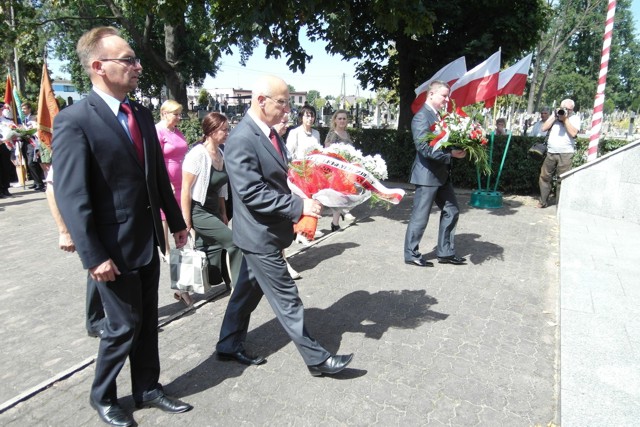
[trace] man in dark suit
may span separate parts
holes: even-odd
[[[141,105],[127,99],[127,93],[136,89],[142,68],[129,44],[111,27],[98,27],[84,34],[77,43],[77,54],[94,87],[86,99],[63,110],[56,116],[53,132],[53,160],[56,175],[55,199],[84,266],[98,289],[106,316],[103,326],[90,398],[90,403],[105,423],[116,426],[131,426],[134,422],[133,417],[118,405],[116,379],[127,358],[130,364],[133,397],[137,407],[155,407],[170,413],[185,412],[193,407],[165,395],[158,381],[160,369],[158,350],[158,286],[160,271],[157,247],[165,248],[160,209],[164,211],[178,248],[184,246],[187,236],[186,225],[173,195],[161,152],[151,113]]]
[[[251,314],[264,294],[280,322],[296,346],[313,376],[338,373],[351,362],[354,354],[333,356],[309,335],[304,320],[304,308],[296,286],[288,271],[282,251],[292,243],[294,237],[293,226],[303,215],[319,217],[322,206],[317,201],[292,195],[287,184],[287,155],[285,145],[273,127],[281,122],[284,115],[290,111],[288,86],[283,80],[272,76],[267,76],[258,80],[252,94],[251,106],[244,118],[231,133],[226,144],[225,159],[233,196],[233,239],[235,244],[242,249],[244,255],[243,266],[227,307],[216,348],[218,358],[222,360],[235,360],[246,365],[258,365],[265,362],[265,358],[247,355],[244,346]]]
[[[434,133],[434,125],[441,120],[439,112],[446,106],[449,99],[449,86],[441,81],[432,81],[428,89],[426,102],[412,119],[412,135],[417,151],[412,170],[410,182],[416,186],[412,212],[405,236],[404,249],[404,259],[407,264],[422,267],[433,267],[433,263],[425,260],[419,250],[419,245],[427,225],[431,209],[434,201],[441,210],[437,247],[437,255],[439,263],[447,263],[461,266],[467,260],[455,254],[454,238],[455,230],[459,215],[458,204],[450,178],[451,158],[464,158],[466,154],[465,150],[445,149],[431,142],[429,135]]]

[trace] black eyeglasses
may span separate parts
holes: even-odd
[[[277,99],[267,95],[265,95],[265,97],[271,99],[282,107],[286,107],[288,105],[288,101],[287,100]]]
[[[103,61],[122,61],[127,63],[132,66],[134,66],[141,63],[141,59],[136,57],[130,56],[126,57],[118,58],[101,58],[98,60]]]

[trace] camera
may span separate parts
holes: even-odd
[[[561,108],[556,111],[556,117],[558,117],[565,116],[566,114],[566,110],[565,110]]]

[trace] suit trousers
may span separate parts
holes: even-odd
[[[298,293],[298,289],[288,272],[285,260],[282,256],[282,251],[265,254],[257,254],[243,251],[244,257],[240,273],[227,307],[221,328],[220,337],[216,347],[217,351],[227,353],[243,351],[251,315],[264,294],[279,321],[296,346],[303,358],[305,363],[310,366],[321,364],[332,355],[308,334],[304,321],[304,307]]]
[[[95,333],[99,335],[102,328],[102,322],[105,316],[100,295],[97,289],[97,282],[95,281],[88,274],[86,298],[86,328],[88,333]]]
[[[416,185],[412,212],[405,236],[404,251],[405,262],[420,259],[422,255],[419,250],[419,245],[427,226],[433,202],[441,209],[436,256],[445,257],[455,255],[455,247],[454,243],[455,231],[459,216],[459,209],[453,187],[449,179],[443,186],[428,186]]]
[[[27,144],[27,167],[32,180],[34,181],[34,185],[36,185],[36,188],[40,188],[44,186],[43,178],[44,176],[43,171],[39,163],[34,161],[34,158],[36,150],[31,144]]]
[[[117,392],[116,379],[128,356],[130,364],[133,397],[136,402],[152,399],[161,388],[158,383],[160,368],[158,349],[158,287],[160,272],[158,252],[154,251],[152,261],[144,267],[119,275],[114,282],[96,282],[106,317],[103,322],[103,331],[100,342],[91,392],[91,397],[94,401],[104,403],[113,403],[117,401]]]
[[[553,175],[559,176],[570,170],[572,165],[573,153],[547,153],[542,165],[539,178],[540,196],[540,200],[543,205],[547,205],[549,196],[551,192]],[[560,194],[560,181],[558,180],[556,184],[556,204],[558,203]]]

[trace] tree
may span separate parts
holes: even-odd
[[[39,41],[31,44],[41,51],[48,40],[57,56],[69,63],[67,69],[79,91],[85,91],[90,87],[75,54],[75,43],[83,32],[98,25],[111,25],[123,29],[123,35],[142,59],[143,67],[143,77],[140,82],[140,89],[147,94],[158,96],[163,85],[167,87],[170,96],[187,108],[186,87],[188,83],[201,84],[207,74],[215,74],[218,68],[216,64],[222,52],[214,42],[217,33],[212,28],[208,13],[215,4],[215,0],[199,0],[187,2],[182,0],[168,0],[161,2],[150,0],[138,0],[127,2],[112,0],[44,0],[14,4],[24,6],[16,9],[18,25],[24,31],[18,35],[14,32],[2,35],[3,45],[11,46],[19,39]],[[39,85],[40,77],[38,71],[36,80]],[[42,55],[29,55],[40,59]],[[4,4],[1,11],[6,14]]]
[[[599,14],[598,8],[602,4],[606,4],[606,0],[561,0],[557,2],[549,0],[547,4],[551,11],[549,17],[550,23],[549,27],[537,45],[535,53],[535,59],[529,94],[528,109],[530,113],[538,109],[549,77],[559,57],[571,39],[577,33],[593,27],[598,20]]]
[[[7,0],[1,0],[0,5],[0,11],[5,25],[0,33],[0,53],[2,60],[3,70],[9,70],[14,77],[14,84],[24,98],[31,100],[37,99],[39,91],[44,49],[47,39],[42,31],[37,31],[39,10],[28,2],[19,2]]]
[[[202,108],[206,107],[209,103],[210,94],[209,94],[207,90],[203,89],[201,89],[198,96],[197,105]]]
[[[349,3],[345,11],[343,3],[335,2],[324,8],[321,15],[324,23],[312,27],[311,33],[328,42],[328,51],[357,61],[357,76],[363,87],[371,86],[377,89],[385,88],[397,90],[400,108],[399,129],[408,129],[412,115],[410,105],[415,96],[414,89],[441,67],[464,54],[470,67],[479,63],[501,47],[503,63],[517,58],[534,46],[545,23],[546,8],[542,0],[488,1],[471,2],[460,0],[434,2],[389,0],[385,2],[362,1]]]
[[[320,93],[316,90],[309,90],[307,94],[307,101],[308,101],[310,105],[312,105],[316,106],[316,100],[319,99],[320,99]]]
[[[579,109],[590,109],[594,101],[600,69],[600,62],[607,5],[606,0],[563,0],[557,4],[549,34],[542,38],[547,47],[540,50],[536,63],[536,69],[541,69],[542,79],[533,81],[529,100],[530,112],[534,93],[536,98],[535,108],[542,102],[547,104],[558,103],[565,98],[572,98]],[[640,78],[637,71],[640,66],[640,48],[634,34],[633,18],[630,9],[630,0],[618,0],[617,4],[605,94],[608,105],[625,110],[632,108],[633,102],[640,94]]]

